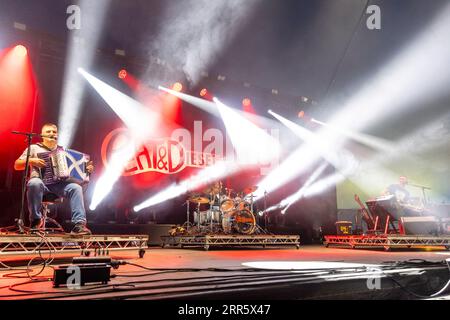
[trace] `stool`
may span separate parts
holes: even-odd
[[[54,219],[47,216],[50,212],[50,210],[49,206],[52,205],[63,202],[63,198],[58,197],[56,194],[52,193],[48,193],[43,196],[42,203],[42,211],[43,227],[43,231],[46,232],[50,231],[57,232],[65,232],[61,225]],[[56,228],[48,229],[46,227],[47,223],[49,223],[53,224]]]

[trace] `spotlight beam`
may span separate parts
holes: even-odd
[[[279,188],[310,168],[316,162],[322,157],[330,163],[337,169],[341,171],[352,171],[358,164],[353,155],[346,150],[336,151],[339,145],[335,140],[333,144],[325,139],[322,139],[322,135],[312,133],[312,132],[290,121],[270,110],[268,112],[292,131],[300,138],[307,143],[298,148],[283,162],[266,177],[258,183],[259,189],[256,193],[256,200],[263,199],[265,191],[269,193]]]
[[[234,148],[236,150],[238,161],[243,164],[260,164],[269,162],[280,154],[280,146],[278,142],[265,131],[221,102],[218,98],[214,97],[213,100],[216,104]]]
[[[347,130],[332,125],[318,120],[313,118],[311,121],[320,125],[334,132],[342,135],[350,139],[377,150],[385,152],[391,152],[395,150],[393,144],[388,141],[384,139],[366,134],[360,133],[355,131]]]
[[[190,95],[181,92],[166,88],[162,86],[159,86],[158,89],[179,98],[184,101],[201,109],[205,111],[218,117],[220,116],[220,115],[215,104],[215,103],[208,101],[207,100]]]
[[[105,171],[98,180],[95,185],[93,197],[89,209],[94,210],[110,192],[117,181],[120,177],[128,162],[135,154],[136,150],[140,147],[144,140],[150,137],[155,130],[159,121],[159,115],[146,108],[137,101],[129,97],[88,73],[79,67],[78,71],[98,93],[125,124],[129,129],[132,136],[130,142],[125,145],[122,149],[116,150],[109,161],[109,164]]]
[[[249,152],[254,156],[260,153],[260,157],[255,157],[260,161],[264,161],[278,155],[279,150],[279,146],[278,142],[264,131],[227,106],[222,103],[216,98],[214,98],[214,108],[219,111],[235,148],[238,152],[238,161],[223,161],[202,170],[196,175],[166,189],[142,202],[134,207],[134,211],[138,212],[146,208],[154,206],[181,195],[222,178],[240,171],[247,165],[245,154],[239,157],[239,150]],[[176,96],[184,96],[191,97],[177,92]],[[242,130],[246,130],[244,135]],[[204,100],[192,97],[199,100]]]
[[[299,190],[295,193],[282,200],[281,204],[286,207],[282,210],[285,212],[295,203],[301,199],[304,195],[305,191],[313,184],[324,171],[327,167],[328,163],[325,162],[314,171],[313,173]]]
[[[154,206],[166,201],[195,190],[201,187],[212,183],[228,175],[238,172],[242,168],[234,162],[219,162],[212,166],[204,169],[195,175],[183,181],[176,185],[173,185],[142,202],[134,207],[134,211],[138,212],[146,208]]]
[[[217,117],[221,116],[215,103],[198,97],[175,91],[159,85],[158,89],[173,95],[186,102],[200,109]],[[238,113],[242,116],[244,116],[256,123],[261,123],[268,127],[273,127],[277,126],[277,122],[269,118],[260,116],[237,109],[233,109],[233,111]]]
[[[59,128],[59,144],[69,147],[71,144],[76,131],[82,110],[82,101],[85,87],[77,72],[77,68],[81,67],[85,68],[89,68],[92,63],[95,54],[98,41],[102,31],[106,13],[109,5],[109,1],[100,1],[82,0],[79,6],[83,11],[81,29],[70,32],[69,46],[67,56],[61,100],[58,124]]]

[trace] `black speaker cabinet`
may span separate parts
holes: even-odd
[[[421,235],[436,236],[440,233],[439,222],[437,218],[433,216],[424,216],[420,217],[401,217],[401,221],[405,235]]]

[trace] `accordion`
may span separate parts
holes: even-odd
[[[41,176],[44,184],[49,185],[57,183],[62,181],[83,184],[89,182],[89,175],[86,169],[87,164],[90,159],[89,155],[71,149],[57,148],[56,150],[47,152],[38,153],[37,156],[45,161],[45,167],[41,169]]]

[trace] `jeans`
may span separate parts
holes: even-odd
[[[38,178],[31,178],[27,184],[27,194],[28,206],[30,214],[30,221],[41,219],[42,203],[43,195],[49,193],[53,193],[60,197],[69,198],[72,214],[72,222],[76,224],[81,223],[86,224],[86,215],[83,198],[83,191],[81,186],[75,183],[61,182],[51,185],[45,186],[42,180]]]

